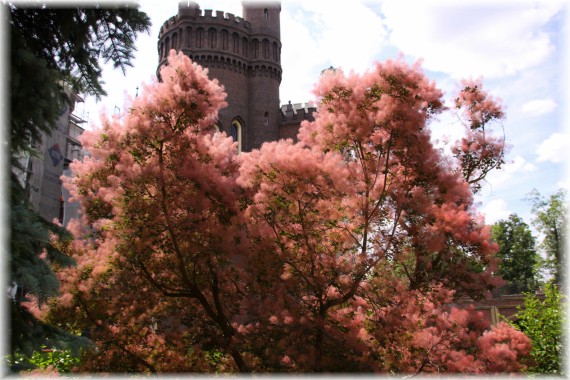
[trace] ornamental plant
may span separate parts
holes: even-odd
[[[564,310],[564,296],[554,283],[547,283],[544,288],[544,299],[540,300],[535,294],[526,294],[524,301],[524,308],[520,306],[515,324],[521,330],[532,340],[532,346],[531,357],[533,361],[533,365],[529,367],[528,372],[553,375],[564,375],[563,357],[564,353],[564,348],[563,344],[564,338],[563,328],[565,319]]]
[[[489,329],[481,314],[449,307],[458,295],[481,298],[500,281],[493,276],[497,246],[490,241],[490,232],[473,206],[473,191],[488,171],[502,160],[502,142],[492,138],[487,144],[457,142],[461,152],[447,157],[431,144],[429,121],[445,110],[441,91],[422,74],[420,67],[399,60],[382,63],[363,75],[326,72],[314,91],[320,105],[314,122],[303,122],[296,144],[289,140],[263,144],[261,149],[238,155],[235,143],[213,126],[226,97],[220,84],[207,78],[207,72],[182,54],[170,53],[169,64],[160,71],[163,81],[148,85],[123,118],[103,119],[101,128],[84,134],[82,142],[92,157],[71,165],[75,175],[66,184],[82,207],[83,217],[71,227],[75,237],[69,249],[78,266],[58,271],[63,294],[52,306],[49,318],[74,321],[77,328],[88,330],[97,348],[83,357],[82,371],[127,372],[262,372],[494,373],[522,371],[531,343],[523,333],[503,323]],[[503,117],[497,102],[482,90],[481,83],[470,83],[460,94],[457,109],[477,142]]]

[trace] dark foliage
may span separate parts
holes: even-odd
[[[43,137],[55,129],[58,121],[68,107],[72,106],[71,94],[78,93],[100,97],[105,95],[101,74],[100,60],[112,62],[114,67],[124,71],[132,65],[136,37],[139,32],[150,32],[150,18],[133,3],[102,4],[96,3],[64,8],[54,7],[37,2],[12,2],[5,6],[10,39],[9,63],[10,125],[11,161],[12,171],[10,181],[10,224],[11,228],[9,285],[18,290],[11,302],[11,328],[10,333],[11,353],[29,355],[45,344],[69,346],[69,342],[75,339],[60,327],[40,323],[21,303],[32,299],[40,306],[57,293],[59,286],[52,267],[72,265],[73,261],[65,254],[65,240],[69,236],[66,230],[44,219],[29,205],[24,185],[19,182],[16,169],[23,170],[19,159],[28,156],[38,156],[36,149]],[[50,234],[58,235],[60,243],[57,247],[52,245]]]
[[[492,232],[493,240],[500,246],[497,255],[501,260],[499,267],[499,275],[508,283],[500,289],[502,293],[511,294],[533,291],[537,288],[536,270],[537,260],[537,254],[535,250],[535,241],[527,224],[519,217],[515,214],[511,214],[507,220],[499,220],[492,228]]]

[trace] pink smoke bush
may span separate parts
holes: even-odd
[[[75,323],[75,327],[88,330],[98,349],[86,355],[82,371],[209,372],[215,371],[432,373],[437,372],[513,372],[523,369],[529,346],[528,338],[504,324],[489,329],[480,314],[449,307],[459,294],[481,298],[499,281],[494,277],[496,248],[473,206],[473,189],[489,169],[487,158],[499,159],[486,123],[502,115],[498,104],[474,86],[460,94],[458,107],[467,109],[471,135],[452,161],[432,146],[429,124],[434,116],[445,111],[441,91],[424,76],[418,64],[411,66],[400,60],[379,64],[363,75],[326,72],[315,90],[319,106],[315,121],[302,123],[298,143],[283,141],[265,143],[259,150],[238,154],[232,139],[214,129],[218,112],[226,103],[222,87],[182,53],[169,53],[169,64],[161,69],[161,81],[147,86],[123,118],[103,118],[101,128],[85,134],[81,141],[92,156],[71,166],[76,175],[65,183],[82,208],[82,218],[69,226],[75,237],[69,248],[78,266],[58,271],[63,293],[60,302],[52,305],[50,318]],[[466,154],[482,159],[465,160]]]

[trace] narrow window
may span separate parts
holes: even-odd
[[[65,203],[63,195],[63,193],[60,197],[59,203],[59,207],[58,220],[60,224],[63,224],[65,212]]]
[[[269,15],[268,9],[266,7],[264,10],[264,15],[265,19],[268,19]]]
[[[186,36],[186,46],[189,47],[191,46],[191,38],[192,36],[191,29],[189,26],[186,30],[187,35]]]
[[[227,50],[228,48],[228,33],[226,30],[222,30],[221,35],[222,44],[222,48],[223,50]]]
[[[242,47],[243,51],[242,54],[246,59],[248,56],[248,42],[247,38],[244,37],[242,41]]]
[[[198,29],[196,33],[196,47],[198,48],[202,48],[203,33],[203,29]]]
[[[264,115],[264,125],[267,126],[269,125],[269,116],[268,112],[265,112]]]
[[[234,142],[237,142],[237,145],[238,153],[242,151],[242,127],[239,121],[235,120],[232,122],[231,131],[231,135]]]
[[[269,48],[269,41],[265,39],[263,41],[263,57],[264,59],[268,59],[270,57]]]
[[[277,62],[279,62],[279,58],[278,45],[275,41],[273,44],[273,60]]]
[[[239,54],[239,37],[237,33],[233,33],[233,52],[237,54]]]
[[[209,48],[213,48],[212,49],[216,47],[216,41],[217,35],[216,30],[212,28],[213,29],[209,29],[208,34],[209,44]]]
[[[255,58],[259,58],[258,57],[259,41],[256,39],[254,39],[252,45],[252,58],[257,59]]]
[[[178,34],[176,33],[174,33],[172,37],[172,49],[174,49],[178,50]]]

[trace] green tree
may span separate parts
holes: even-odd
[[[507,220],[501,220],[494,224],[492,228],[492,239],[500,246],[497,255],[501,260],[499,267],[499,275],[508,283],[501,290],[502,293],[511,294],[533,291],[537,288],[536,272],[537,256],[535,249],[535,240],[528,226],[520,217],[515,214],[511,214]]]
[[[556,193],[547,198],[542,195],[535,189],[526,198],[532,203],[532,212],[534,216],[532,223],[544,237],[538,247],[543,251],[545,256],[544,265],[545,269],[552,275],[556,284],[561,284],[563,280],[563,268],[565,260],[565,245],[568,207],[566,199],[566,191],[562,188]]]
[[[52,245],[50,235],[59,235],[65,242],[66,230],[42,219],[29,204],[24,185],[18,179],[18,170],[24,170],[19,161],[22,157],[39,154],[34,150],[43,137],[53,131],[63,107],[71,105],[70,93],[81,93],[100,97],[106,95],[101,78],[102,71],[99,60],[110,61],[124,72],[132,63],[137,33],[150,30],[150,18],[134,4],[103,5],[96,3],[67,8],[48,7],[40,3],[10,3],[5,7],[9,30],[10,60],[9,82],[10,106],[9,118],[11,129],[10,138],[11,150],[10,205],[11,241],[9,285],[14,292],[11,304],[11,352],[29,355],[43,344],[54,340],[66,346],[65,340],[71,337],[58,327],[40,323],[24,305],[26,301],[34,302],[39,306],[58,292],[59,286],[51,266],[63,266],[73,264],[60,248]]]
[[[531,339],[532,343],[531,357],[534,363],[529,369],[529,372],[535,373],[559,375],[564,375],[563,370],[562,359],[563,335],[562,331],[564,319],[563,306],[562,302],[563,298],[556,285],[549,283],[544,287],[544,294],[545,298],[541,301],[535,294],[527,294],[524,301],[524,308],[519,306],[518,319],[514,324]]]
[[[35,143],[41,139],[42,133],[49,133],[53,129],[65,102],[70,102],[68,89],[76,93],[100,96],[106,95],[100,80],[102,70],[98,60],[112,61],[115,68],[120,68],[124,72],[132,63],[137,32],[150,31],[150,20],[146,13],[139,11],[137,5],[129,4],[105,5],[104,9],[98,2],[89,7],[85,3],[80,7],[66,9],[62,8],[46,8],[40,3],[18,4],[10,3],[10,22],[11,50],[10,54],[11,142],[12,153],[29,152]]]
[[[74,261],[59,248],[52,244],[49,234],[56,234],[60,236],[61,241],[71,238],[70,234],[63,228],[43,220],[40,216],[28,207],[23,197],[21,189],[13,188],[11,194],[11,211],[10,215],[11,229],[10,252],[10,284],[12,292],[10,341],[13,355],[18,351],[29,355],[41,344],[46,343],[46,339],[52,339],[63,333],[58,329],[38,322],[22,303],[32,301],[41,307],[49,298],[58,295],[59,285],[51,266],[55,265],[60,267],[72,265]]]

